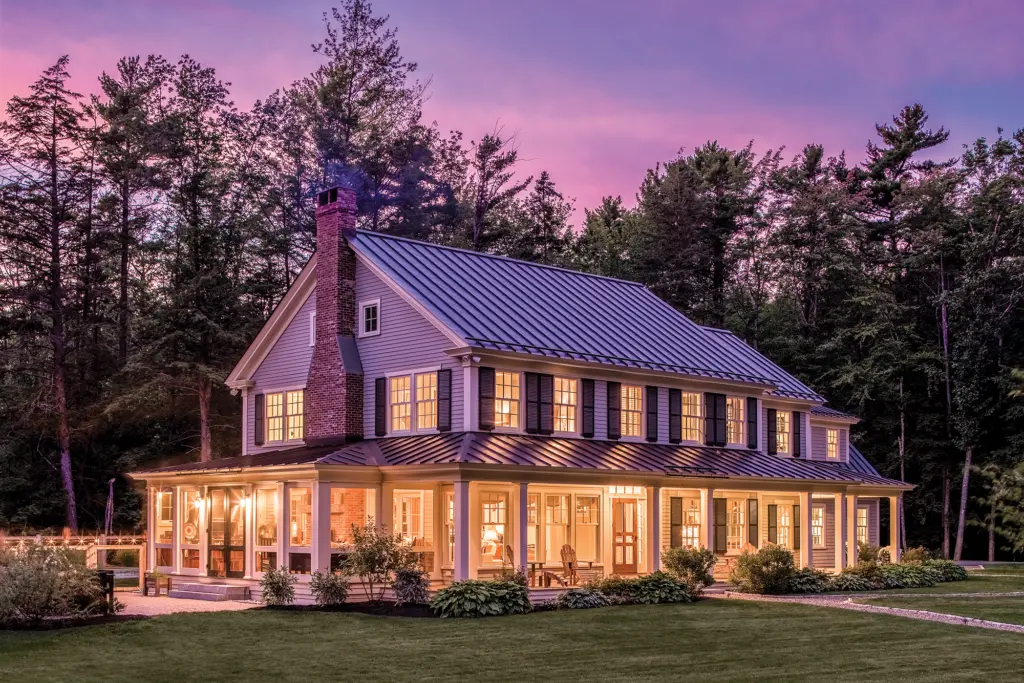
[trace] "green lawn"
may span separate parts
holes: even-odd
[[[869,604],[907,609],[923,610],[1014,624],[1024,625],[1024,597],[986,597],[982,596],[969,598],[947,597],[939,597],[930,598],[891,598],[865,599],[860,601]]]
[[[1005,573],[984,571],[970,573],[967,581],[961,581],[941,583],[929,588],[915,588],[886,590],[885,594],[916,593],[947,594],[945,593],[1024,592],[1024,571],[1021,576],[1006,575]]]
[[[132,682],[210,680],[220,683],[263,681],[452,681],[457,680],[578,681],[880,681],[1022,680],[1024,659],[1006,653],[1024,651],[1024,636],[829,608],[707,599],[695,605],[626,607],[475,620],[389,619],[354,614],[258,611],[183,615],[49,633],[0,632],[0,681]]]

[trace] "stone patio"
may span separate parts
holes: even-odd
[[[156,616],[179,613],[233,611],[250,609],[260,605],[250,601],[217,601],[171,598],[164,596],[155,597],[151,596],[143,596],[136,592],[116,592],[117,599],[127,605],[122,614],[126,615],[149,616]]]

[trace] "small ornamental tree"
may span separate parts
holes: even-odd
[[[371,520],[363,526],[352,525],[353,549],[347,558],[344,568],[347,575],[359,577],[368,602],[378,602],[382,600],[386,589],[390,586],[397,572],[416,566],[417,558],[403,541],[400,535],[393,535],[386,533]]]

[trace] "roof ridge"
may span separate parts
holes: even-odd
[[[362,235],[414,244],[437,249],[462,253],[467,255],[520,264],[527,266],[563,272],[568,274],[621,283],[645,289],[648,287],[639,282],[576,270],[569,268],[533,262],[486,252],[479,252],[468,249],[392,235],[376,231],[360,229],[356,231],[357,235]]]

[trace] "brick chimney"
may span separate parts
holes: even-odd
[[[351,189],[333,188],[319,194],[316,209],[317,241],[315,342],[306,386],[305,427],[305,441],[309,446],[338,444],[363,438],[363,374],[355,341],[356,325],[356,257],[348,242],[355,237],[356,196]]]

